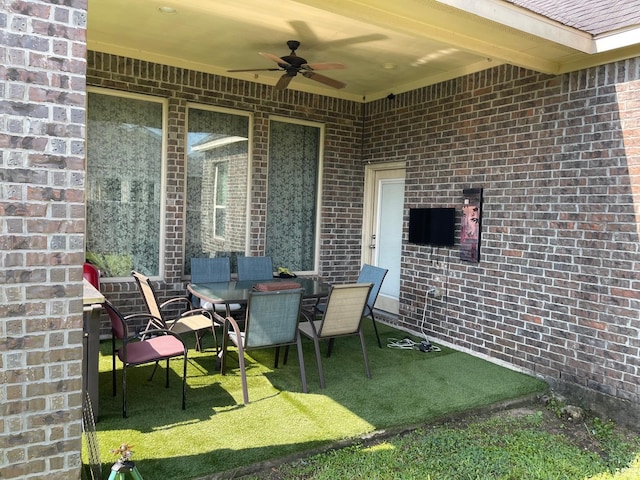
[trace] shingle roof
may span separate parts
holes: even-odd
[[[595,35],[614,31],[625,27],[640,26],[640,0],[505,0],[513,4],[549,18],[562,24]]]

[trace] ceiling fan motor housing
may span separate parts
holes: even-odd
[[[300,45],[300,42],[296,40],[289,40],[288,42],[287,40],[287,45],[292,52],[298,49]]]

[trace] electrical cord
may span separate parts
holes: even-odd
[[[417,342],[408,337],[402,338],[404,339],[389,338],[387,346],[388,348],[410,350],[418,350],[422,352],[438,352],[442,350],[440,348],[432,344],[428,340],[424,340]]]

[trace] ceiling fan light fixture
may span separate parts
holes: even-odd
[[[160,6],[159,8],[158,6],[158,11],[163,14],[174,14],[178,11],[175,8],[167,6]]]
[[[383,69],[388,70],[393,70],[397,68],[397,65],[393,63],[387,62],[389,63],[385,63],[382,65]]]

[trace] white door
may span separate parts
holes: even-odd
[[[397,314],[399,311],[400,272],[404,200],[404,180],[405,174],[404,163],[396,162],[391,164],[368,165],[365,169],[365,204],[363,224],[363,262],[389,269],[376,302],[376,308]]]

